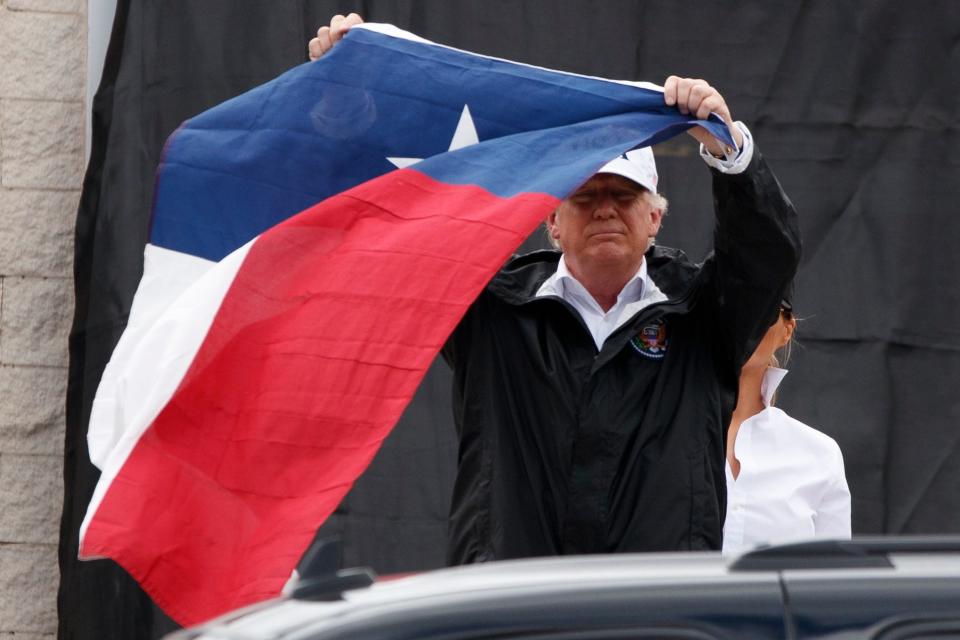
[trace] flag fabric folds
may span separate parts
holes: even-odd
[[[144,270],[125,332],[101,380],[89,423],[90,456],[103,473],[81,529],[80,556],[110,557],[123,566],[167,613],[184,625],[278,594],[316,530],[342,499],[392,428],[442,344],[492,274],[563,198],[607,161],[632,148],[655,143],[699,123],[732,145],[720,120],[696,121],[666,106],[656,86],[583,77],[471,54],[424,41],[383,24],[354,28],[329,54],[186,122],[168,141],[158,175],[154,213]]]

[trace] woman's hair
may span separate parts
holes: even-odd
[[[789,341],[782,347],[775,351],[771,358],[771,366],[780,368],[786,366],[790,360],[795,342],[796,328],[791,336]],[[778,313],[783,316],[785,320],[796,319],[792,306],[788,308],[787,306],[781,305]]]

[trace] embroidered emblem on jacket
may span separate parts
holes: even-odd
[[[667,337],[666,324],[663,319],[658,319],[657,321],[641,328],[639,332],[629,342],[637,352],[646,357],[658,360],[664,358],[666,353],[669,341]]]

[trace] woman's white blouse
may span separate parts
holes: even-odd
[[[832,438],[794,419],[769,403],[787,371],[770,366],[764,377],[761,390],[766,409],[742,423],[737,433],[734,451],[740,463],[740,472],[735,480],[728,463],[726,470],[728,501],[724,530],[723,554],[748,550],[759,544],[784,542],[814,538],[851,538],[851,502],[840,448]]]

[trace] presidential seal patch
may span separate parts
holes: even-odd
[[[661,318],[655,322],[641,328],[637,335],[632,338],[630,343],[637,352],[646,357],[658,360],[664,358],[666,353],[669,341],[668,341],[665,321]]]

